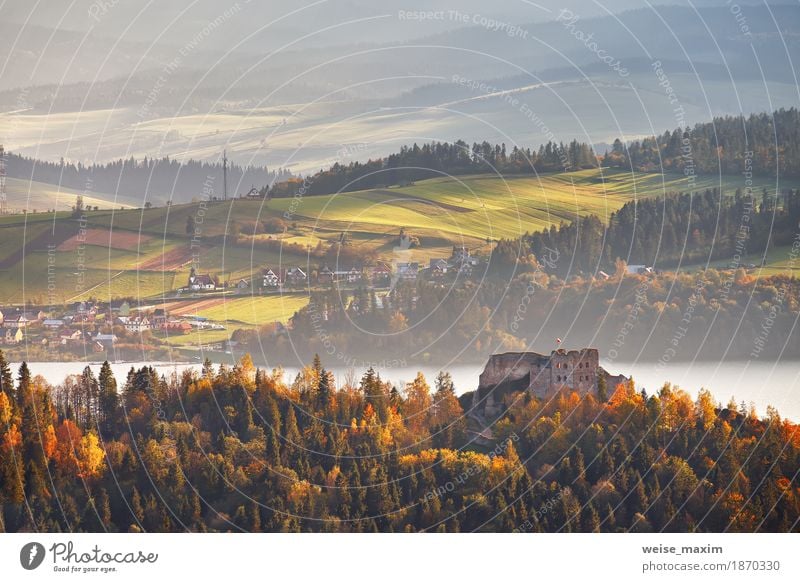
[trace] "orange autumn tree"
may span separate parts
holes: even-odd
[[[55,431],[57,442],[56,449],[53,456],[57,467],[67,475],[76,475],[80,472],[76,451],[83,437],[83,432],[75,423],[68,419],[64,419]]]
[[[85,479],[89,479],[97,477],[101,475],[104,467],[105,453],[99,443],[99,439],[95,433],[91,431],[81,438],[76,454],[78,466],[78,476]]]
[[[0,392],[0,436],[7,430],[12,418],[12,409],[11,402],[5,392]]]
[[[432,403],[430,392],[430,387],[422,373],[418,372],[414,380],[406,385],[406,401],[403,410],[407,425],[413,436],[420,437],[424,436],[426,426]]]

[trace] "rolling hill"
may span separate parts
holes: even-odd
[[[84,205],[97,206],[101,209],[135,208],[137,206],[127,197],[116,199],[113,194],[96,193],[87,191],[83,192],[74,189],[41,182],[8,177],[6,181],[6,189],[10,212],[40,212],[55,209],[59,211],[69,211],[74,205],[78,195],[83,195]]]
[[[191,263],[223,280],[249,279],[265,266],[299,266],[313,270],[323,261],[318,256],[308,257],[312,249],[325,249],[344,235],[348,246],[357,253],[371,253],[382,260],[421,261],[450,255],[453,245],[465,245],[477,253],[489,254],[494,241],[548,228],[593,213],[605,219],[628,201],[686,189],[684,176],[593,169],[565,174],[505,178],[483,175],[431,179],[400,187],[317,196],[263,200],[238,199],[225,202],[204,202],[147,209],[89,211],[85,225],[64,212],[0,217],[0,291],[7,302],[38,301],[43,303],[68,301],[91,297],[106,299],[123,296],[144,298],[170,295],[185,283]],[[743,178],[698,178],[696,189],[719,187],[728,194],[743,186]],[[399,255],[396,248],[400,228],[419,240],[419,245]],[[264,232],[264,221],[283,221],[283,233],[271,234]],[[775,184],[766,179],[754,183],[754,188],[774,190]],[[187,223],[196,229],[195,241],[187,232]],[[780,187],[798,187],[784,182]]]

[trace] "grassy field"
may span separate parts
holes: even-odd
[[[224,330],[208,330],[194,329],[191,333],[184,335],[172,335],[164,339],[169,343],[176,346],[200,346],[228,339],[233,329],[251,329],[268,322],[277,322],[286,323],[293,314],[308,303],[308,295],[299,294],[237,297],[222,297],[214,299],[200,299],[163,304],[173,315],[203,317],[226,326]]]
[[[595,214],[605,219],[625,203],[636,198],[645,198],[687,189],[687,180],[682,176],[666,176],[659,174],[635,174],[614,170],[586,170],[572,173],[502,179],[492,176],[476,176],[431,179],[406,187],[307,197],[297,203],[287,199],[277,199],[269,202],[269,209],[285,212],[294,209],[297,216],[315,224],[318,232],[345,230],[356,238],[361,234],[396,233],[399,225],[423,236],[439,237],[454,242],[515,237],[572,220],[579,215]],[[722,181],[712,178],[699,178],[696,182],[697,191],[717,187],[732,194],[736,188],[744,186],[743,181],[735,177],[725,177]],[[775,187],[767,180],[753,186],[758,189]]]
[[[223,300],[221,304],[202,309],[195,314],[215,321],[234,322],[255,325],[265,322],[276,321],[284,323],[298,310],[308,304],[308,294],[298,294],[284,295],[254,296]]]
[[[47,210],[68,211],[74,206],[78,195],[83,195],[84,205],[97,206],[102,209],[134,208],[133,204],[127,197],[116,200],[114,195],[78,191],[70,188],[62,188],[49,184],[15,178],[7,178],[6,187],[9,208],[12,212],[33,211],[43,212]]]
[[[161,302],[157,304],[168,309],[172,314],[182,316],[196,316],[223,323],[241,323],[247,325],[256,325],[266,322],[278,321],[285,323],[299,309],[308,303],[308,295],[304,293],[285,294],[234,296],[199,297],[195,299]]]
[[[408,260],[423,261],[449,255],[453,245],[466,245],[475,252],[490,253],[493,241],[547,228],[583,215],[596,214],[605,219],[627,201],[688,189],[683,175],[640,174],[606,169],[502,179],[483,175],[430,179],[406,186],[295,199],[213,201],[144,209],[90,211],[84,225],[65,212],[0,216],[0,292],[7,303],[45,297],[48,283],[55,276],[55,299],[168,296],[186,282],[191,264],[225,282],[251,278],[265,266],[309,266],[309,250],[321,243],[325,247],[345,233],[352,249],[373,252],[385,260],[393,260],[400,227],[421,242],[408,253]],[[235,304],[217,308],[214,316],[245,322],[259,320],[260,308]],[[696,190],[717,187],[730,194],[744,185],[741,177],[697,178]],[[83,226],[93,230],[93,241],[102,241],[105,233],[113,239],[132,241],[111,249],[99,243],[76,246],[75,239]],[[261,226],[268,217],[284,220],[286,232],[266,235]],[[775,188],[769,180],[756,181],[754,190]],[[63,245],[63,251],[48,253],[49,247]],[[196,230],[196,240],[187,231],[187,223]],[[319,259],[311,259],[310,268],[316,268]],[[782,188],[799,186],[784,182]]]
[[[762,265],[762,254],[751,254],[742,258],[741,266],[746,268],[750,274],[760,277],[767,277],[779,275],[800,276],[800,256],[792,255],[793,249],[791,245],[773,247],[769,249]],[[732,265],[732,258],[722,260],[712,261],[708,264],[708,268],[729,269]],[[694,272],[706,268],[705,264],[687,266],[683,270]],[[756,267],[746,267],[752,264]]]
[[[200,347],[211,343],[222,342],[230,338],[232,330],[228,329],[222,330],[192,330],[189,334],[183,335],[173,335],[163,338],[167,343],[173,346],[177,346],[195,348],[199,349]]]
[[[773,247],[768,251],[764,267],[756,270],[761,276],[786,275],[800,276],[800,257],[797,256],[796,249],[794,256],[792,246]],[[760,257],[754,262],[758,264]]]

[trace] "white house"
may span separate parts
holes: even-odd
[[[196,275],[193,270],[188,281],[188,286],[190,290],[197,291],[201,291],[216,290],[216,285],[210,275],[206,274]]]
[[[284,278],[284,274],[282,270],[278,269],[265,268],[262,273],[262,286],[266,288],[277,288],[283,285]]]
[[[639,274],[652,273],[653,269],[642,264],[640,265],[627,265],[627,274]]]
[[[139,333],[154,328],[148,317],[138,316],[137,317],[119,318],[121,320],[125,320],[123,323],[126,331]]]

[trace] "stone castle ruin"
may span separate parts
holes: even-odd
[[[584,348],[579,350],[555,350],[548,356],[532,352],[522,352],[499,354],[491,356],[480,376],[478,389],[473,396],[473,406],[479,406],[481,399],[485,399],[485,410],[488,415],[496,412],[497,404],[505,393],[527,390],[536,397],[545,397],[561,389],[573,390],[581,394],[597,391],[599,377],[604,377],[610,395],[618,384],[628,381],[624,375],[611,375],[600,366],[598,349],[592,348]]]

